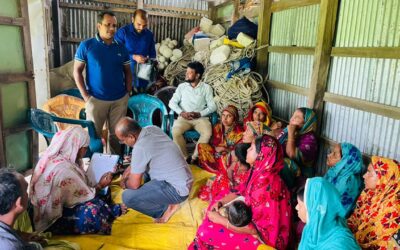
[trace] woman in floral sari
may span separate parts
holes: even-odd
[[[121,211],[126,209],[125,205],[109,205],[95,194],[109,185],[112,179],[112,173],[105,173],[97,185],[89,185],[89,181],[83,168],[80,164],[81,158],[85,155],[90,139],[88,133],[80,127],[72,127],[56,133],[47,149],[41,157],[34,170],[30,186],[30,196],[34,211],[34,225],[37,232],[50,231],[56,234],[85,234],[89,233],[110,234],[112,221],[123,212]]]
[[[290,194],[286,186],[278,174],[284,165],[282,149],[276,139],[268,135],[265,135],[256,139],[248,150],[247,155],[247,162],[253,166],[248,173],[248,179],[242,186],[237,193],[230,193],[222,198],[211,203],[206,216],[198,230],[194,241],[189,247],[189,249],[212,249],[216,248],[225,249],[245,249],[247,250],[256,249],[259,245],[264,243],[277,249],[286,249],[289,239],[291,216]],[[236,227],[230,224],[227,218],[220,215],[216,210],[220,207],[225,205],[231,201],[238,198],[239,195],[243,196],[246,204],[251,208],[252,214],[252,222],[244,227]]]
[[[394,160],[373,156],[367,172],[363,176],[365,185],[364,189],[357,201],[355,210],[348,220],[348,224],[358,242],[362,249],[400,249],[395,240],[398,236],[400,228],[400,163]]]
[[[335,186],[341,196],[341,202],[346,211],[346,219],[352,213],[357,199],[363,188],[362,174],[363,168],[363,162],[361,152],[353,145],[349,143],[341,143],[335,145],[327,158],[327,166],[330,168],[324,176],[326,180]]]
[[[302,176],[306,178],[312,177],[314,174],[314,164],[317,158],[318,148],[317,137],[315,136],[315,132],[317,124],[317,119],[315,114],[312,109],[306,108],[298,108],[293,114],[288,125],[278,137],[278,139],[284,150],[285,156],[285,166],[282,171],[281,175],[287,185],[290,189],[300,184],[296,185],[297,177]]]
[[[225,172],[231,163],[231,153],[234,149],[235,145],[241,141],[243,134],[243,129],[239,123],[238,111],[236,107],[232,105],[228,105],[222,112],[221,118],[221,122],[215,125],[213,129],[212,138],[210,144],[202,143],[198,144],[199,158],[199,163],[201,167],[210,172],[215,173]]]

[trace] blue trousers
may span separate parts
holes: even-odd
[[[172,185],[165,181],[151,180],[147,182],[138,189],[127,189],[123,192],[122,197],[123,202],[127,207],[135,210],[142,213],[154,218],[160,218],[164,213],[167,209],[170,204],[178,204],[182,202],[188,198],[188,196],[180,196]]]

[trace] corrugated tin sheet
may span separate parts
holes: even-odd
[[[375,0],[371,1],[361,0],[342,0],[340,3],[340,7],[339,18],[337,26],[337,32],[335,44],[336,47],[389,47],[400,46],[400,0]]]
[[[98,11],[93,10],[75,9],[61,8],[61,20],[62,24],[61,37],[72,38],[86,39],[94,36],[97,32],[96,24]],[[154,33],[155,39],[158,42],[167,37],[177,40],[182,43],[185,34],[199,24],[199,20],[186,19],[173,17],[168,17],[149,15],[149,28]],[[193,9],[198,10],[208,10],[208,5],[206,0],[199,1],[177,0],[170,1],[159,0],[147,0],[144,4],[158,5]],[[73,59],[76,50],[79,44],[67,42],[63,42],[61,50],[61,59],[63,64]],[[106,5],[111,7],[132,8],[132,7],[122,5],[106,3],[94,3],[90,1],[74,0],[63,0],[60,2],[67,3],[82,4],[92,6],[99,6]],[[131,22],[131,14],[115,12],[119,25],[121,26]],[[172,11],[167,11],[170,13],[179,14],[183,14],[182,12]],[[133,3],[137,1],[129,1]],[[197,15],[202,15],[198,13]]]
[[[288,121],[295,110],[299,107],[301,107],[306,106],[307,102],[307,97],[293,93],[282,90],[276,89],[271,89],[270,88],[269,93],[271,99],[270,104],[273,111],[273,115],[281,118],[287,121]]]
[[[355,145],[363,152],[369,155],[377,155],[396,159],[400,159],[400,121],[385,117],[330,103],[326,103],[325,108],[325,112],[323,120],[323,124],[322,135],[339,142],[349,142]]]
[[[274,46],[299,46],[314,47],[316,42],[316,37],[318,24],[319,10],[319,5],[312,5],[308,6],[294,9],[290,9],[274,13],[273,12],[272,19],[272,24],[271,33],[270,44]]]
[[[387,105],[400,107],[400,60],[392,59],[348,58],[336,57],[332,59],[331,68],[328,84],[328,92],[361,99],[373,102]]]
[[[309,55],[295,55],[276,53],[269,53],[268,65],[269,79],[281,82],[306,88],[308,88],[311,80],[313,61],[313,56]]]

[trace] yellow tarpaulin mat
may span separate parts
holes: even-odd
[[[105,249],[115,250],[134,249],[140,250],[145,249],[164,250],[162,249],[175,250],[186,249],[193,240],[198,227],[202,221],[204,209],[207,207],[207,203],[198,199],[197,194],[200,186],[204,185],[212,174],[193,166],[191,167],[194,178],[194,184],[189,199],[183,203],[181,208],[176,212],[166,224],[158,224],[154,223],[152,218],[129,209],[127,214],[116,219],[113,224],[111,235],[92,235],[70,236],[56,236],[52,239],[60,239],[78,243],[82,250]],[[120,203],[122,190],[116,185],[111,187],[113,198],[116,203]]]

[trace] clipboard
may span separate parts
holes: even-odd
[[[119,155],[113,155],[98,153],[94,153],[92,156],[89,167],[88,168],[86,173],[89,181],[89,183],[96,184],[98,183],[103,175],[108,172],[114,172],[114,168],[117,164],[119,159]],[[105,187],[103,191],[107,191],[109,187]]]

